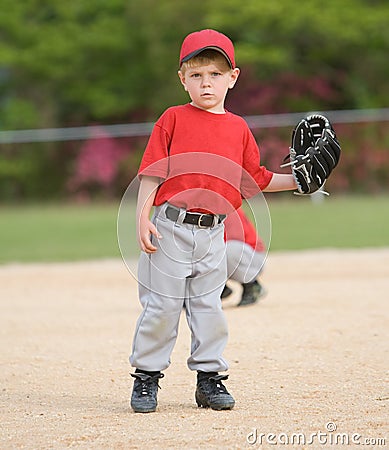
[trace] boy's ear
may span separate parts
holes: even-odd
[[[238,68],[236,68],[231,71],[229,87],[229,89],[232,89],[234,86],[238,78],[240,73],[240,69]]]
[[[182,73],[180,69],[178,72],[178,75],[180,79],[181,83],[183,86],[186,92],[187,90],[187,89],[185,81],[185,77],[183,73]]]

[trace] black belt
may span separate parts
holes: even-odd
[[[200,228],[211,228],[215,225],[221,223],[225,219],[226,215],[218,215],[187,212],[184,219],[183,218],[183,223],[187,223],[189,224],[198,226]],[[172,206],[167,206],[166,210],[166,217],[171,220],[176,222],[178,219],[180,213],[179,209]]]

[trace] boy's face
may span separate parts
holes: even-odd
[[[230,70],[222,70],[219,65],[213,62],[210,62],[205,65],[201,65],[186,68],[184,72],[180,71],[178,72],[181,82],[191,98],[193,105],[204,110],[215,113],[224,113],[224,103],[227,92],[233,87],[239,75],[239,69],[237,68]]]

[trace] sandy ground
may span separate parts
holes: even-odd
[[[1,394],[0,449],[56,449],[69,448],[92,449],[204,449],[285,448],[294,443],[296,448],[389,448],[388,422],[389,392],[388,379],[389,357],[389,249],[331,250],[270,254],[262,279],[269,293],[259,304],[242,308],[234,307],[237,295],[224,304],[230,327],[230,340],[225,355],[230,363],[230,379],[225,383],[237,401],[233,411],[219,412],[197,408],[194,401],[195,375],[186,368],[189,345],[189,335],[184,316],[170,366],[161,382],[158,411],[152,414],[135,414],[129,409],[128,400],[132,386],[128,356],[135,323],[140,310],[136,293],[136,283],[120,260],[68,264],[8,265],[0,267],[0,322]]]

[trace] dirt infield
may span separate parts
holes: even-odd
[[[158,412],[153,414],[135,414],[129,409],[128,399],[132,385],[129,375],[128,353],[136,319],[140,311],[136,293],[136,283],[120,260],[66,264],[8,265],[0,267],[1,298],[0,302],[1,414],[0,449],[55,449],[69,448],[92,449],[204,449],[285,448],[294,441],[297,448],[368,448],[387,448],[389,444],[388,422],[389,392],[388,382],[389,352],[389,249],[329,250],[270,254],[262,279],[269,292],[260,304],[242,308],[234,308],[235,297],[224,305],[230,328],[230,340],[225,355],[230,363],[230,379],[225,383],[236,400],[235,410],[220,412],[198,409],[194,401],[195,375],[186,368],[189,345],[189,334],[184,317],[170,367],[161,383]]]

